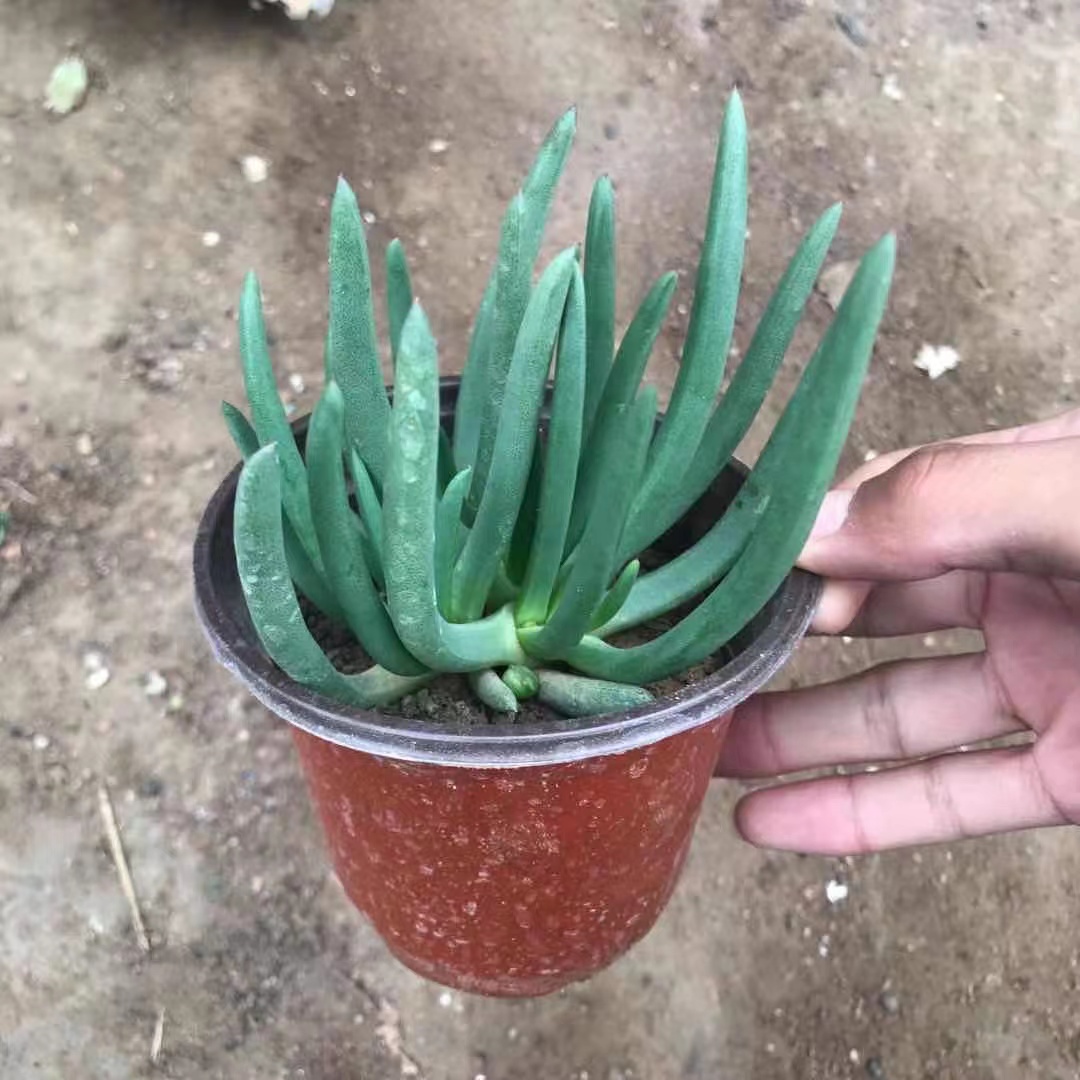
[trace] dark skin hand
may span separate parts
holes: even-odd
[[[829,579],[813,625],[817,633],[887,636],[965,627],[983,631],[984,652],[894,662],[833,684],[756,696],[737,710],[716,772],[722,776],[763,779],[828,766],[885,763],[899,767],[787,783],[751,793],[738,804],[737,823],[743,837],[761,846],[825,854],[858,853],[1042,826],[1080,824],[1080,409],[1043,423],[882,456],[857,471],[829,494],[799,564]],[[1006,748],[965,750],[973,744],[1024,731],[1031,741]]]

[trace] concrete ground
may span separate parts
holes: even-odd
[[[804,227],[837,197],[849,204],[836,255],[846,261],[893,227],[902,251],[897,286],[849,450],[849,462],[905,443],[1048,416],[1075,402],[1080,322],[1080,9],[1066,0],[834,0],[342,0],[326,22],[299,25],[229,0],[6,0],[0,7],[0,504],[13,518],[0,561],[0,1075],[6,1080],[132,1077],[489,1080],[764,1080],[857,1077],[1069,1080],[1080,1076],[1080,836],[1073,830],[844,861],[761,853],[742,844],[730,825],[735,785],[713,785],[682,887],[651,937],[607,973],[550,999],[514,1004],[449,994],[401,969],[349,905],[330,874],[286,732],[213,664],[192,617],[188,551],[200,508],[234,457],[217,412],[220,398],[240,399],[232,304],[249,265],[263,274],[283,387],[307,410],[320,384],[327,202],[338,172],[352,179],[370,216],[374,245],[402,236],[449,370],[457,368],[496,239],[499,217],[545,128],[570,101],[580,105],[580,136],[558,206],[551,245],[581,236],[591,178],[606,169],[619,185],[622,314],[662,268],[685,272],[679,304],[651,372],[664,391],[672,384],[723,98],[733,82],[742,87],[752,130],[752,220],[740,345]],[[97,792],[107,783],[150,936],[150,953],[139,949],[102,829]],[[804,682],[849,670],[903,646],[809,642],[784,678]],[[86,57],[94,79],[84,108],[61,120],[42,110],[42,86],[70,47]],[[912,366],[922,344],[955,346],[961,366],[934,382]],[[829,314],[818,298],[796,352],[801,361]],[[269,162],[262,184],[241,175],[245,154]],[[829,904],[827,882],[847,883],[847,899]]]

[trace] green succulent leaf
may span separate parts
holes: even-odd
[[[398,638],[374,583],[348,500],[343,461],[344,443],[344,399],[336,383],[330,381],[316,406],[310,423],[307,442],[307,456],[311,478],[311,499],[319,543],[328,582],[342,609],[347,625],[375,662],[396,674],[410,676],[424,674],[425,668],[405,648]]]
[[[734,326],[745,248],[748,164],[746,122],[739,93],[733,92],[726,109],[713,183],[704,244],[698,270],[694,297],[680,369],[667,412],[651,451],[648,468],[637,502],[644,507],[650,506],[656,493],[678,482],[697,449],[721,385]]]
[[[325,581],[321,571],[315,567],[287,517],[283,517],[284,547],[290,575],[301,592],[325,615],[339,622],[343,621],[343,613]],[[222,409],[228,430],[244,461],[259,451],[259,442],[257,434],[241,410],[227,402],[222,402]]]
[[[467,535],[467,528],[462,519],[462,512],[470,481],[471,469],[465,468],[455,476],[447,486],[439,501],[436,518],[435,555],[436,573],[436,591],[440,609],[445,617],[454,622],[455,614],[452,605],[453,570]]]
[[[536,695],[539,688],[539,681],[534,670],[522,665],[511,665],[503,672],[502,679],[519,701],[526,700]]]
[[[469,521],[479,504],[490,463],[491,442],[500,411],[488,403],[493,392],[500,402],[506,367],[510,362],[515,340],[508,326],[507,313],[515,309],[523,311],[522,286],[526,300],[533,269],[538,256],[553,197],[568,156],[576,128],[576,112],[572,107],[561,117],[548,134],[517,197],[512,202],[504,220],[498,259],[485,291],[474,329],[456,408],[454,434],[454,458],[457,469],[474,466],[473,490],[466,508]],[[480,462],[481,453],[488,460]]]
[[[388,319],[392,359],[396,360],[402,328],[413,303],[413,292],[410,275],[403,245],[396,237],[387,247],[386,256],[386,280]]]
[[[385,585],[384,563],[382,545],[383,540],[382,511],[373,483],[360,455],[354,447],[350,449],[347,458],[360,512],[361,528],[358,530],[364,550],[366,564],[377,586],[381,589]]]
[[[536,673],[538,684],[538,700],[568,717],[584,717],[625,711],[649,704],[653,699],[652,694],[644,688],[624,683],[601,680],[547,669],[539,669]]]
[[[336,670],[306,626],[294,592],[285,555],[281,512],[282,478],[274,444],[268,444],[246,461],[237,488],[234,523],[234,541],[238,570],[247,606],[260,641],[276,664],[296,682],[345,703],[371,709],[387,705],[425,684],[430,676],[402,677],[376,666],[356,675],[344,675]]]
[[[590,621],[590,630],[596,632],[597,636],[604,636],[604,631],[595,628],[603,627],[618,614],[626,603],[638,578],[640,570],[640,561],[635,559],[625,566],[598,606]]]
[[[338,382],[345,400],[348,442],[359,447],[362,458],[376,481],[381,484],[385,470],[386,440],[389,406],[382,375],[376,338],[370,270],[363,222],[354,192],[343,179],[339,179],[331,210],[329,323],[326,352],[329,377]]]
[[[699,446],[681,482],[655,491],[649,506],[639,501],[633,513],[621,551],[627,555],[644,549],[673,525],[702,495],[731,458],[758,413],[790,345],[838,227],[842,210],[838,203],[823,214],[807,234],[785,272],[758,325],[745,356],[707,426]]]
[[[752,539],[754,531],[769,502],[768,493],[757,490],[757,483],[751,479],[736,496],[731,505],[707,533],[692,547],[658,569],[639,578],[633,586],[620,610],[602,624],[596,635],[606,637],[655,618],[689,601],[721,579],[731,568]]]
[[[246,391],[260,445],[276,442],[282,474],[282,500],[285,511],[312,565],[321,571],[321,563],[311,513],[306,469],[279,396],[269,354],[259,284],[254,274],[249,272],[244,282],[238,311],[238,333]]]
[[[544,395],[547,374],[576,262],[574,249],[568,249],[551,261],[538,282],[524,314],[506,386],[506,394],[495,441],[490,475],[473,525],[455,572],[455,608],[474,619],[483,611],[491,585],[508,548],[522,500],[535,445],[537,426]]]
[[[593,425],[582,455],[566,549],[570,550],[578,543],[600,493],[600,479],[609,457],[621,451],[614,437],[623,416],[638,392],[652,350],[664,323],[677,282],[677,276],[670,272],[663,275],[653,286],[638,309],[620,344],[614,363],[606,380]]]
[[[613,187],[608,176],[603,176],[595,183],[589,207],[584,256],[584,289],[587,318],[586,340],[587,369],[583,429],[587,433],[591,428],[611,366],[614,352],[616,287],[615,220]]]
[[[469,673],[468,678],[470,686],[477,697],[484,705],[496,712],[513,713],[518,712],[518,699],[510,687],[491,668]]]
[[[582,444],[583,412],[586,389],[586,310],[585,287],[581,271],[575,263],[560,331],[552,406],[544,460],[545,466],[538,510],[529,535],[531,550],[516,614],[519,623],[541,622],[546,614],[561,561],[574,498],[574,483]]]
[[[609,456],[602,485],[603,495],[588,523],[575,556],[574,565],[558,603],[542,626],[521,629],[518,634],[529,655],[548,660],[561,657],[589,631],[595,611],[606,593],[615,568],[614,561],[622,526],[644,467],[650,438],[656,418],[657,400],[655,388],[647,385],[621,421],[617,430],[619,453]]]
[[[410,653],[427,666],[442,671],[467,671],[519,661],[521,655],[509,607],[483,620],[449,623],[438,611],[435,544],[436,537],[439,404],[436,346],[423,311],[416,303],[404,324],[398,356],[383,507],[385,571],[388,607],[398,636]]]
[[[889,291],[895,260],[895,239],[890,233],[865,256],[820,347],[814,355],[752,473],[753,481],[771,500],[755,530],[754,543],[745,548],[730,571],[689,615],[667,632],[642,645],[621,649],[589,636],[564,656],[577,669],[600,677],[651,682],[698,663],[738,633],[775,593],[804,545],[844,446]]]

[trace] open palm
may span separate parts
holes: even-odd
[[[885,636],[963,627],[983,630],[986,649],[981,653],[899,661],[821,688],[759,695],[738,709],[717,772],[744,778],[774,776],[825,766],[896,762],[900,767],[801,781],[754,792],[741,802],[737,816],[741,832],[755,843],[803,851],[849,853],[1045,825],[1080,824],[1080,410],[1046,423],[890,455],[862,468],[830,494],[801,564],[830,578],[814,622],[817,632]],[[1021,745],[963,752],[969,745],[1022,732],[1033,736]]]

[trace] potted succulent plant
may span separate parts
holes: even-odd
[[[548,992],[605,966],[650,928],[674,887],[733,706],[775,673],[807,626],[817,591],[813,578],[792,570],[843,447],[890,286],[895,244],[889,235],[868,252],[755,466],[749,472],[732,459],[784,357],[839,222],[839,207],[826,210],[795,253],[726,392],[717,400],[732,337],[746,234],[747,146],[743,105],[734,94],[725,113],[705,239],[679,375],[665,417],[643,373],[677,283],[670,273],[653,285],[615,349],[614,193],[606,177],[595,184],[583,248],[560,252],[533,281],[546,218],[576,127],[572,110],[556,124],[503,221],[497,262],[480,306],[461,380],[440,380],[435,339],[412,289],[401,244],[387,250],[386,289],[394,387],[383,388],[363,224],[353,193],[342,180],[332,206],[326,386],[312,415],[290,427],[272,373],[256,279],[246,281],[239,310],[240,343],[251,421],[227,403],[224,416],[244,459],[210,500],[196,541],[195,574],[199,614],[218,656],[271,710],[288,720],[345,889],[405,964],[438,981],[479,992],[520,996]]]

